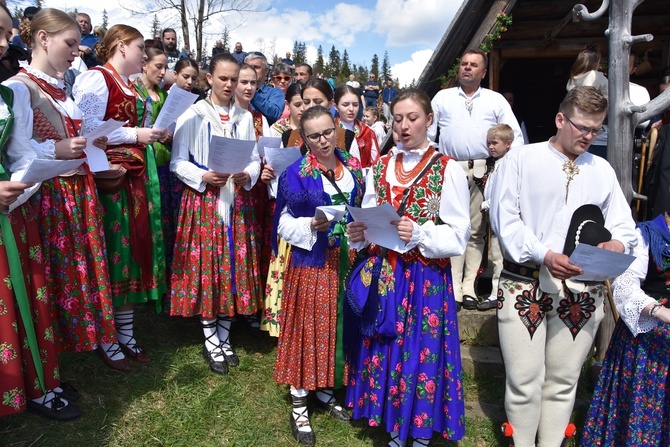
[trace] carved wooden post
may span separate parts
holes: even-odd
[[[595,13],[590,14],[585,6],[580,4],[575,6],[573,10],[575,18],[588,21],[597,19],[605,13],[609,5],[609,27],[606,33],[609,39],[609,67],[608,71],[609,89],[609,108],[608,159],[617,174],[619,182],[628,201],[637,196],[633,191],[632,180],[634,130],[639,121],[640,116],[634,116],[636,112],[646,111],[647,105],[636,107],[630,102],[629,93],[630,49],[633,43],[641,41],[651,41],[654,37],[650,34],[631,36],[631,24],[634,9],[645,0],[612,0],[611,5],[609,0],[604,0],[601,6]]]

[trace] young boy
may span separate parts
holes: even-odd
[[[484,189],[484,200],[481,206],[482,213],[488,214],[491,192],[491,186],[494,179],[495,172],[498,166],[498,162],[507,153],[511,146],[514,139],[514,133],[511,127],[506,124],[499,124],[490,128],[487,134],[487,146],[491,157],[495,159],[495,164],[492,172],[489,173]],[[477,309],[481,311],[497,308],[497,301],[498,283],[503,264],[503,257],[498,239],[495,234],[491,230],[491,260],[493,264],[492,289],[490,296],[477,304]]]
[[[379,119],[379,111],[377,107],[373,106],[368,106],[364,112],[362,121],[372,129],[376,135],[379,146],[381,146],[386,134],[385,126]]]

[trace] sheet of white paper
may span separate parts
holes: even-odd
[[[272,167],[277,178],[290,166],[303,156],[302,155],[299,147],[278,148],[266,147],[265,152],[265,159],[267,164]]]
[[[396,226],[389,222],[400,220],[397,212],[389,203],[385,203],[379,206],[368,208],[360,208],[347,206],[353,220],[364,222],[367,228],[365,234],[367,240],[371,242],[391,250],[402,252],[406,244],[400,239]]]
[[[569,262],[582,268],[584,274],[571,278],[572,280],[589,281],[603,281],[618,276],[628,268],[635,258],[634,256],[615,252],[584,244],[579,244],[575,249],[569,259]]]
[[[208,165],[211,170],[219,173],[236,174],[242,172],[249,163],[256,143],[255,141],[241,140],[233,139],[215,135],[211,136]]]
[[[265,156],[265,148],[268,147],[279,148],[282,142],[280,137],[265,137],[261,136],[258,141],[258,149],[259,155],[263,160]]]
[[[20,180],[21,181],[27,183],[35,183],[44,181],[75,170],[87,160],[82,158],[83,159],[67,160],[57,160],[33,159],[29,164]]]
[[[334,221],[340,221],[343,217],[345,213],[346,209],[346,205],[333,205],[329,206],[317,206],[314,218],[319,219],[326,218],[329,222]]]
[[[87,139],[87,147],[93,145],[93,141],[98,138],[104,136],[108,135],[119,128],[123,127],[128,121],[123,121],[123,122],[111,119],[109,119],[92,131],[83,136]]]
[[[153,127],[162,130],[166,129],[173,123],[195,102],[198,97],[198,95],[176,87],[170,89],[167,98],[154,122]]]
[[[85,149],[84,150],[87,156],[87,162],[91,171],[94,172],[105,171],[110,169],[109,163],[105,151],[91,144],[89,144],[89,140]]]

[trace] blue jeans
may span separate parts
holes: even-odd
[[[377,98],[365,97],[365,104],[366,108],[369,107],[376,107],[377,105]]]

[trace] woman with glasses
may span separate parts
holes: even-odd
[[[285,95],[288,88],[292,81],[292,72],[290,67],[286,64],[280,62],[275,65],[272,71],[271,78],[272,82],[275,87],[280,89]],[[280,118],[286,118],[290,116],[290,110],[286,104],[284,110]]]
[[[289,265],[285,273],[282,306],[283,317],[277,352],[274,377],[277,382],[289,385],[293,409],[290,419],[294,438],[302,445],[314,445],[315,437],[308,418],[307,399],[309,391],[316,391],[316,405],[339,421],[349,421],[350,417],[346,410],[335,401],[332,390],[345,384],[343,358],[341,354],[341,332],[336,331],[342,316],[338,310],[338,299],[352,254],[345,234],[347,218],[347,212],[337,222],[315,217],[317,206],[347,204],[359,207],[363,192],[363,179],[358,160],[336,146],[337,138],[336,126],[330,112],[322,106],[315,106],[305,111],[301,119],[301,133],[308,149],[308,153],[280,175],[273,236],[280,236],[293,246]],[[273,245],[276,250],[277,237],[273,237]]]

